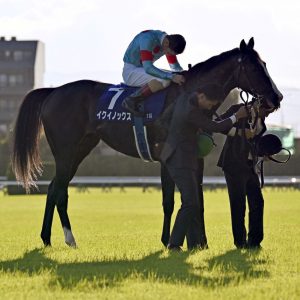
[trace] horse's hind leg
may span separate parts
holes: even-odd
[[[100,139],[96,134],[89,134],[83,138],[81,142],[77,148],[76,154],[72,162],[72,167],[66,167],[66,161],[63,161],[60,169],[57,165],[58,171],[55,182],[57,187],[56,202],[57,208],[63,229],[65,237],[65,241],[68,246],[76,247],[75,239],[71,230],[71,226],[68,215],[67,211],[68,199],[68,191],[67,193],[69,183],[75,174],[79,165],[82,161],[98,143]]]
[[[58,204],[57,209],[62,223],[64,228],[71,230],[71,228],[68,216],[66,212],[66,209],[68,201],[68,192],[67,192],[70,179],[70,175],[72,170],[72,160],[74,156],[74,152],[68,150],[64,152],[59,153],[53,145],[51,138],[47,136],[49,144],[53,153],[55,153],[55,157],[56,173],[48,188],[47,198],[42,228],[41,235],[42,240],[45,246],[51,246],[51,231],[52,225],[55,206]],[[74,240],[71,244],[75,244],[75,240]],[[45,127],[46,134],[47,132]]]
[[[75,240],[73,236],[71,231],[71,227],[67,212],[68,196],[68,189],[69,179],[68,181],[69,175],[66,173],[62,172],[61,163],[56,161],[56,175],[50,184],[48,190],[47,198],[44,216],[42,229],[41,233],[41,237],[45,246],[51,246],[51,231],[55,206],[56,204],[60,218],[63,228],[66,237],[68,235],[68,244],[71,246],[76,246]]]
[[[161,178],[162,190],[163,202],[162,200],[164,215],[163,228],[162,232],[161,241],[166,248],[169,242],[170,234],[171,219],[174,209],[174,198],[175,184],[168,172],[167,168],[162,164],[161,167]]]
[[[51,235],[51,230],[55,205],[55,200],[53,197],[53,185],[55,178],[51,181],[51,182],[48,188],[48,190],[46,204],[42,228],[41,235],[42,240],[45,246],[51,246],[51,239],[50,241]]]
[[[44,216],[41,237],[45,246],[51,246],[51,229],[52,225],[55,206],[56,204],[57,209],[62,225],[65,237],[65,241],[69,246],[76,247],[76,243],[73,235],[71,229],[69,218],[67,213],[68,197],[68,182],[63,179],[59,176],[54,178],[49,186],[48,190],[47,199]]]
[[[71,230],[71,226],[69,218],[67,211],[68,203],[68,186],[71,179],[72,165],[72,161],[70,156],[68,159],[63,159],[61,158],[56,160],[56,174],[55,179],[53,183],[53,191],[52,196],[55,200],[55,202],[65,236],[65,241],[69,246],[76,247],[76,242]]]
[[[78,150],[62,154],[58,158],[57,151],[56,154],[56,175],[49,186],[42,230],[41,237],[45,246],[50,245],[51,231],[54,209],[56,205],[63,229],[66,243],[71,246],[76,246],[76,242],[71,230],[71,226],[67,212],[68,198],[68,185],[76,172],[78,167],[81,162],[99,142],[100,138],[97,134],[91,134],[86,136],[76,148]]]

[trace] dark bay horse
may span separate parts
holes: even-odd
[[[112,148],[127,155],[139,157],[136,147],[132,126],[128,123],[116,123],[101,121],[95,121],[96,107],[96,100],[111,85],[104,83],[87,80],[81,80],[55,88],[42,88],[31,91],[25,98],[20,108],[14,131],[14,146],[12,158],[14,172],[17,180],[21,181],[28,192],[33,185],[42,167],[38,147],[40,130],[43,124],[45,134],[55,160],[56,168],[55,176],[49,186],[41,235],[44,245],[51,245],[51,232],[54,210],[56,205],[64,233],[66,243],[71,246],[76,246],[67,211],[68,201],[68,186],[79,165],[101,139]],[[252,37],[247,45],[243,39],[239,47],[223,53],[197,65],[182,73],[186,77],[186,82],[182,88],[172,83],[167,89],[167,98],[163,112],[159,118],[147,125],[149,145],[154,159],[159,160],[159,147],[166,138],[169,124],[176,99],[182,93],[190,93],[195,91],[199,85],[207,82],[216,83],[224,87],[225,94],[229,93],[233,88],[238,87],[250,93],[263,101],[268,101],[269,105],[278,107],[282,99],[282,95],[269,75],[265,64],[254,49],[254,41]]]

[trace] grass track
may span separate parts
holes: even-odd
[[[53,247],[44,249],[39,238],[46,196],[3,196],[0,192],[0,299],[7,299],[177,299],[300,299],[300,192],[289,190],[282,191],[266,189],[264,193],[265,199],[265,238],[262,251],[254,251],[236,250],[233,246],[228,201],[226,191],[205,192],[205,211],[208,241],[210,249],[202,252],[185,252],[177,254],[171,254],[164,250],[160,242],[162,220],[161,197],[160,192],[156,191],[142,193],[140,189],[131,188],[122,193],[117,188],[111,193],[105,193],[91,188],[88,193],[80,193],[74,189],[70,189],[69,211],[73,232],[80,248],[74,250],[67,247],[64,243],[62,230],[55,212],[52,240]],[[178,209],[179,195],[177,194],[176,204]]]

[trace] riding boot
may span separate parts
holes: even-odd
[[[146,97],[151,95],[153,93],[147,83],[146,85],[145,85],[141,87],[132,94],[125,98],[122,103],[122,106],[130,112],[135,116],[138,117],[142,117],[145,115],[144,113],[139,111],[138,108],[138,104],[142,102]]]

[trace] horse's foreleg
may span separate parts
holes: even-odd
[[[162,233],[161,240],[164,246],[167,246],[169,242],[170,234],[171,220],[172,214],[174,210],[174,198],[175,184],[171,177],[170,176],[166,167],[162,165],[161,166],[161,174],[162,194],[163,198],[162,202],[164,214],[163,228]]]

